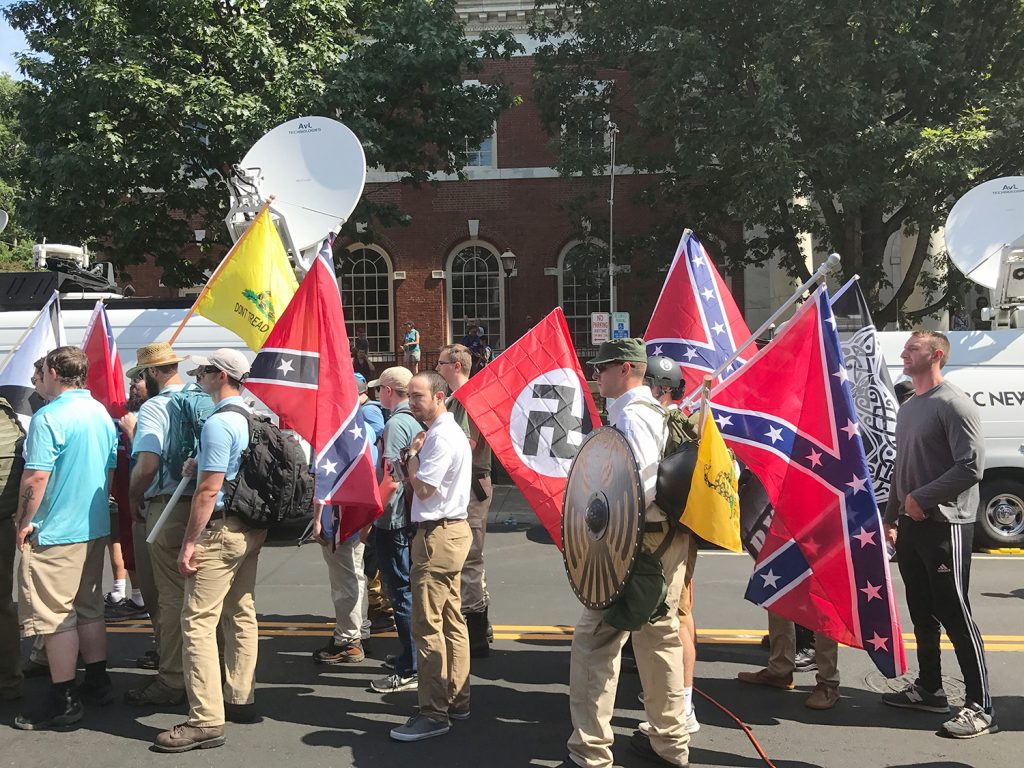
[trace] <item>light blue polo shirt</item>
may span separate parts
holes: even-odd
[[[49,471],[50,475],[40,506],[32,521],[41,546],[84,542],[110,534],[110,515],[108,498],[108,471],[116,466],[117,448],[117,431],[107,410],[84,389],[67,390],[36,412],[31,421],[26,444],[26,469]]]
[[[224,472],[226,481],[233,480],[238,474],[242,453],[249,445],[248,421],[243,415],[236,413],[222,413],[221,409],[228,405],[239,405],[249,410],[241,396],[231,396],[219,402],[203,427],[201,435],[199,452],[197,458],[199,472]],[[215,509],[223,508],[223,487],[218,494]]]
[[[184,384],[167,385],[158,395],[148,399],[139,409],[136,430],[132,445],[132,457],[143,451],[153,453],[162,458],[165,446],[170,430],[169,408],[172,395],[184,389]],[[144,495],[147,499],[155,496],[173,494],[178,484],[168,472],[161,472],[159,468]],[[194,483],[190,483],[186,490],[186,495],[191,495],[194,491]]]

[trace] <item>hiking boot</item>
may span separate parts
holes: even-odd
[[[805,707],[816,710],[827,710],[833,708],[840,700],[840,695],[837,688],[833,686],[818,683],[815,688],[805,702]]]
[[[124,699],[125,704],[132,706],[177,706],[183,704],[186,699],[186,693],[184,689],[178,689],[167,685],[158,676],[152,678],[145,684],[139,687],[131,689],[125,692]]]
[[[169,731],[163,732],[158,735],[153,746],[156,751],[168,753],[186,752],[195,749],[204,749],[222,746],[225,742],[223,726],[214,726],[210,727],[194,726],[187,722],[175,726]]]
[[[942,689],[930,694],[915,681],[900,691],[882,694],[881,700],[884,704],[895,707],[939,713],[946,713],[950,711],[947,698]]]
[[[262,721],[256,710],[254,703],[244,704],[236,704],[224,702],[225,713],[225,717],[228,721],[239,724],[251,724]]]
[[[149,670],[159,670],[159,653],[153,649],[145,652],[142,656],[136,659],[136,667],[140,669]]]
[[[762,669],[755,672],[738,672],[737,679],[743,682],[750,684],[765,686],[786,690],[793,689],[794,685],[792,674],[785,676],[778,676],[771,673],[766,669]]]
[[[418,676],[415,674],[404,676],[397,673],[394,673],[370,682],[371,689],[379,693],[391,693],[409,690],[415,690],[418,686]]]
[[[370,627],[373,632],[383,632],[396,631],[396,625],[393,614],[381,613],[370,615]]]
[[[360,641],[351,641],[341,645],[336,644],[333,637],[328,645],[313,652],[313,658],[316,663],[330,665],[362,662],[365,658],[365,653]]]
[[[996,731],[993,715],[985,712],[979,705],[968,702],[955,716],[944,724],[940,730],[941,735],[959,739],[968,739]]]
[[[392,739],[404,742],[414,742],[446,734],[450,731],[449,722],[436,720],[421,714],[415,714],[406,723],[391,730],[390,735]]]
[[[133,620],[140,620],[149,618],[148,610],[142,605],[137,604],[130,597],[126,597],[121,600],[113,604],[109,603],[105,604],[104,617],[107,622],[113,622]]]
[[[92,680],[91,682],[87,677],[82,684],[78,686],[77,692],[82,701],[90,705],[105,706],[113,703],[115,697],[112,683],[108,675],[104,675],[104,679],[100,681]]]
[[[675,766],[675,764],[670,762],[658,754],[651,745],[649,736],[641,730],[636,730],[630,738],[630,747],[636,753],[647,760],[658,764]]]
[[[795,672],[817,671],[818,667],[816,663],[816,655],[814,649],[802,649],[797,651],[794,657]]]
[[[23,730],[45,730],[74,724],[80,721],[84,714],[84,708],[81,701],[73,687],[68,687],[63,690],[51,689],[42,705],[32,710],[18,715],[14,721],[14,727]]]

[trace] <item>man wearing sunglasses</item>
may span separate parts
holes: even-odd
[[[608,421],[623,433],[634,454],[644,488],[645,515],[644,550],[655,552],[668,535],[673,537],[660,557],[668,590],[666,601],[670,605],[678,604],[683,587],[690,537],[673,534],[664,512],[654,503],[658,468],[667,440],[664,412],[643,381],[648,363],[642,339],[617,339],[603,343],[591,363],[601,396],[612,401],[608,408]],[[585,608],[573,635],[570,669],[570,712],[574,730],[568,742],[569,755],[563,767],[611,768],[614,736],[611,725],[621,650],[630,634],[603,622],[603,611]],[[688,766],[689,737],[684,707],[683,657],[676,611],[670,613],[632,633],[633,649],[644,689],[647,720],[632,736],[630,746],[647,759],[671,766]]]

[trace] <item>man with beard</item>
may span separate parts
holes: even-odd
[[[194,483],[186,488],[154,542],[147,545],[146,539],[177,486],[181,467],[171,467],[172,455],[180,446],[171,445],[173,432],[178,432],[174,421],[181,416],[175,399],[189,395],[178,372],[178,365],[182,360],[167,342],[158,342],[140,348],[137,353],[137,364],[127,372],[130,379],[142,373],[149,398],[140,408],[132,448],[135,465],[132,472],[129,493],[131,509],[135,525],[134,538],[140,549],[149,552],[149,573],[138,563],[143,597],[153,620],[158,650],[158,673],[145,684],[125,692],[125,703],[137,706],[177,706],[185,701],[182,654],[181,616],[184,590],[184,578],[178,571],[176,560],[190,512]]]

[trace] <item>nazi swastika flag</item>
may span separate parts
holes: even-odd
[[[462,404],[561,551],[561,509],[569,467],[585,435],[600,425],[600,418],[574,350],[562,310],[558,307],[457,391],[454,395]]]

